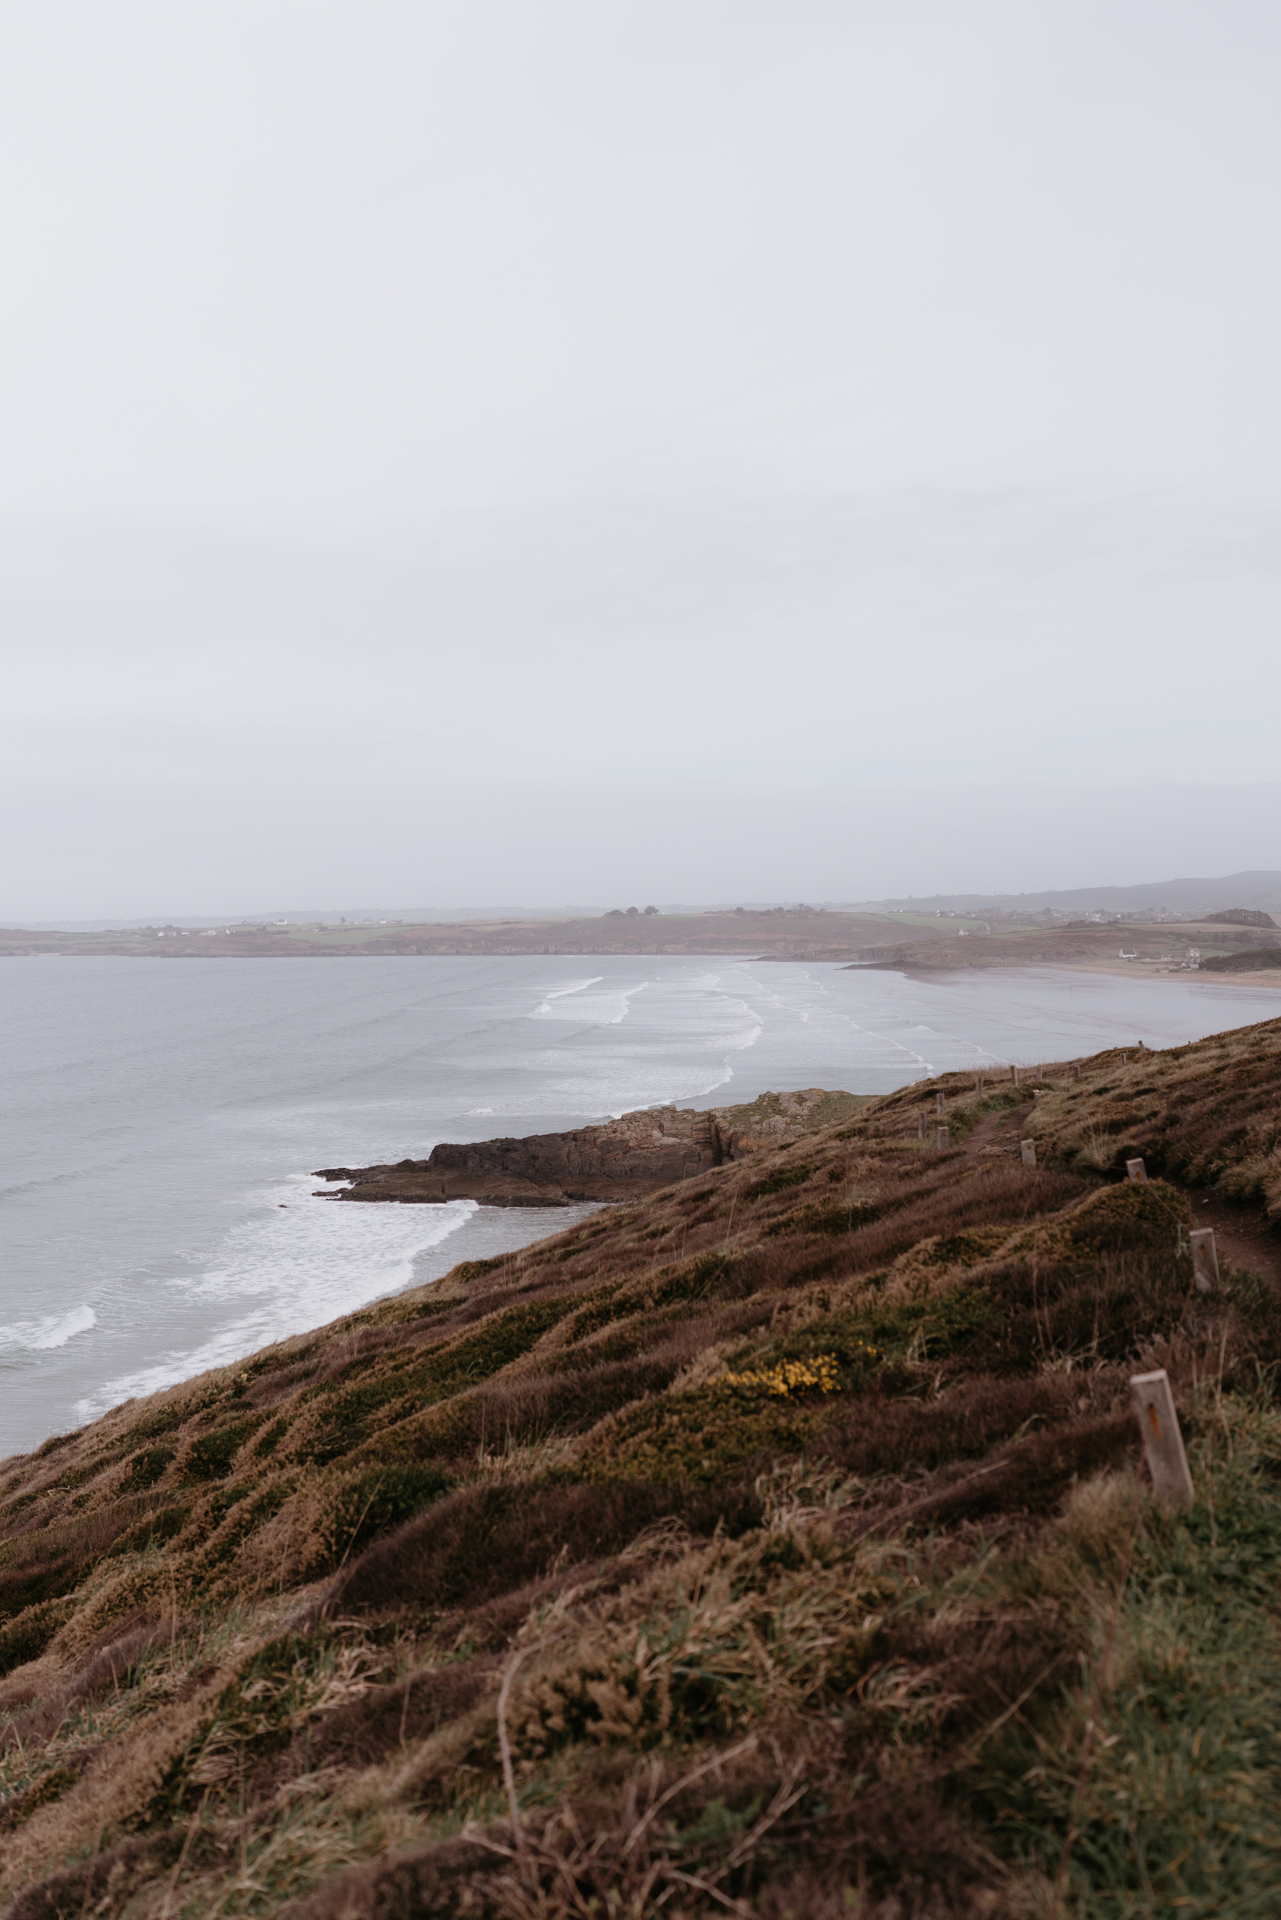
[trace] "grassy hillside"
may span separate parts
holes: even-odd
[[[947,1078],[904,1090],[805,1139],[594,1217],[560,1237],[452,1275],[141,1403],[0,1467],[0,1888],[11,1916],[494,1916],[879,1916],[1273,1914],[1281,1839],[1280,1412],[1271,1395],[1281,1310],[1260,1274],[1228,1261],[1216,1294],[1191,1287],[1188,1187],[1252,1210],[1260,1231],[1281,1209],[1281,1021],[1163,1055],[1101,1057],[1038,1088]],[[1199,1499],[1189,1517],[1170,1519],[1144,1490],[1128,1374],[1160,1364],[1175,1378]],[[942,1091],[953,1145],[941,1153],[918,1138]],[[1136,1151],[1169,1178],[1135,1186],[1114,1177]],[[1032,1136],[1042,1165],[1024,1166],[1016,1143]]]

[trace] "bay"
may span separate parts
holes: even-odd
[[[1179,978],[1144,980],[1046,969],[917,977],[824,965],[674,957],[530,956],[156,961],[120,958],[10,958],[0,972],[0,1454],[29,1447],[102,1411],[474,1259],[551,1234],[592,1209],[522,1211],[474,1207],[335,1206],[315,1197],[315,1167],[425,1156],[437,1141],[558,1130],[668,1100],[703,1107],[811,1085],[877,1093],[941,1070],[1070,1056],[1110,1045],[1167,1045],[1281,1014],[1281,998],[1267,989]]]

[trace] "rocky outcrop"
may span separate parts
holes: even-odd
[[[639,1197],[770,1146],[777,1146],[845,1118],[869,1097],[809,1089],[789,1094],[767,1094],[747,1105],[701,1111],[671,1106],[641,1110],[600,1125],[556,1133],[437,1145],[427,1159],[358,1168],[336,1167],[317,1170],[317,1178],[346,1185],[321,1197],[346,1201],[442,1202],[468,1198],[491,1206],[559,1206],[578,1201],[615,1201]]]
[[[1203,924],[1248,926],[1276,930],[1278,924],[1271,915],[1260,910],[1244,908],[1233,908],[1224,911],[1205,915]]]

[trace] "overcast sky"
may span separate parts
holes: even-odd
[[[1260,0],[1010,0],[367,0],[23,1],[0,8],[0,918],[83,918],[356,904],[425,905],[863,897],[966,888],[1017,890],[1281,866],[1281,455],[1279,181],[1281,10]]]

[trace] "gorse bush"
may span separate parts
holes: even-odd
[[[814,1392],[833,1393],[840,1390],[841,1382],[835,1354],[815,1355],[812,1360],[784,1360],[769,1368],[726,1374],[726,1383],[752,1393],[764,1393],[773,1397],[785,1398]],[[876,1359],[875,1349],[867,1348],[868,1359]]]
[[[1031,1088],[979,1093],[966,1075],[899,1091],[784,1149],[763,1152],[510,1255],[482,1261],[106,1418],[0,1468],[0,1864],[10,1920],[209,1920],[287,1913],[295,1920],[585,1920],[593,1914],[884,1920],[1119,1920],[1146,1913],[1268,1915],[1275,1909],[1281,1704],[1276,1642],[1281,1306],[1265,1239],[1281,1097],[1281,1022],[1122,1066],[1116,1054]],[[1180,1520],[1155,1509],[1141,1476],[1128,1378],[1166,1367],[1180,1401],[1199,1499]],[[1221,1250],[1218,1290],[1192,1287],[1187,1186],[1201,1183],[1256,1209],[1258,1241]],[[956,1150],[939,1154],[917,1137],[944,1090]],[[1135,1151],[1161,1179],[1112,1178]],[[1023,1167],[1017,1141],[1030,1132],[1041,1164]]]

